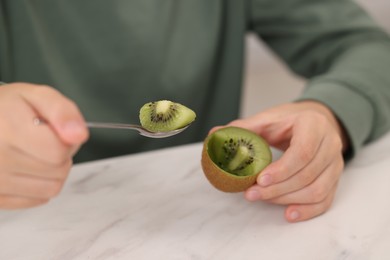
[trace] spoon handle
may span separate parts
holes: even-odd
[[[116,123],[102,122],[86,122],[86,126],[89,128],[97,128],[116,129],[128,129],[142,131],[147,131],[140,126],[141,125],[129,124]],[[34,117],[33,122],[35,125],[46,124],[46,121],[43,119],[39,118],[35,118]]]
[[[92,128],[101,128],[120,129],[128,129],[141,130],[142,128],[141,126],[133,124],[127,124],[115,123],[97,122],[86,122],[87,127]]]

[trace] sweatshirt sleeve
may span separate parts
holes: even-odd
[[[284,60],[292,71],[308,79],[306,88],[297,100],[316,100],[328,106],[338,118],[343,125],[350,139],[350,148],[346,157],[351,158],[362,145],[378,138],[390,129],[390,38],[355,2],[347,0],[286,0],[282,1],[258,0],[252,0],[248,8],[250,29],[254,31],[280,58]]]

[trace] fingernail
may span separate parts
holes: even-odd
[[[261,186],[267,186],[271,184],[272,182],[272,176],[268,175],[270,174],[264,174],[266,175],[262,175],[260,178],[259,183]]]
[[[67,121],[63,126],[63,133],[62,137],[65,138],[66,141],[73,142],[80,141],[85,139],[87,133],[85,125],[81,122],[77,121]]]
[[[299,212],[294,210],[295,211],[290,212],[289,217],[290,220],[297,220],[300,216]]]
[[[254,201],[260,199],[260,192],[256,189],[252,188],[254,189],[250,189],[247,193],[247,199],[251,201]]]
[[[84,127],[80,122],[76,121],[69,121],[65,123],[64,126],[63,125],[65,131],[74,132],[79,132],[84,131]]]

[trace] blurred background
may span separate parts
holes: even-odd
[[[249,35],[247,39],[246,70],[241,110],[241,116],[245,117],[272,106],[290,101],[299,95],[303,88],[306,81],[291,74],[281,62],[253,35]],[[355,0],[364,7],[383,28],[390,32],[390,0]]]

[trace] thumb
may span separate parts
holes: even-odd
[[[263,130],[265,121],[261,118],[261,114],[260,113],[253,116],[245,118],[238,119],[233,121],[228,124],[228,126],[234,126],[244,128],[256,133],[256,134],[261,135],[262,131]]]
[[[285,150],[288,146],[290,141],[291,135],[291,131],[293,123],[291,119],[286,117],[281,116],[277,113],[260,113],[253,116],[246,118],[233,121],[228,125],[240,127],[250,130],[265,139],[268,143],[270,145],[282,150]]]
[[[47,86],[34,86],[28,88],[28,91],[23,92],[22,96],[25,100],[35,111],[39,119],[42,120],[51,127],[60,139],[65,143],[69,145],[79,145],[87,140],[89,135],[85,122],[76,104],[54,89]]]

